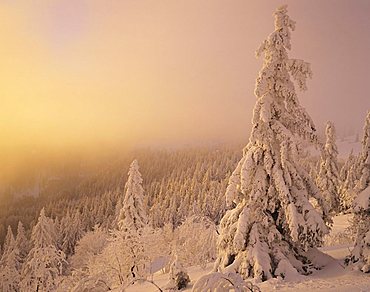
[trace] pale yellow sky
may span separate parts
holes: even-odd
[[[171,0],[145,1],[50,0],[30,1],[5,0],[0,5],[0,149],[58,148],[62,149],[124,144],[129,145],[177,145],[223,141],[247,141],[255,98],[253,92],[255,79],[261,66],[261,60],[255,60],[254,51],[260,43],[273,29],[272,12],[282,1]],[[314,78],[308,85],[309,91],[299,97],[318,126],[331,119],[343,130],[361,128],[365,114],[370,106],[367,84],[370,74],[369,58],[370,38],[369,1],[287,1],[291,17],[297,21],[297,30],[292,34],[293,56],[312,62]]]

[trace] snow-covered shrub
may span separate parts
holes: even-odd
[[[203,276],[197,280],[193,287],[192,292],[223,292],[227,291],[244,292],[248,291],[253,292],[259,292],[261,291],[258,286],[254,285],[250,282],[244,281],[239,274],[235,273],[231,273],[225,274],[218,272],[214,272]]]
[[[108,233],[98,226],[95,226],[93,230],[86,233],[77,243],[75,250],[75,254],[71,257],[70,261],[72,269],[77,270],[75,269],[80,269],[84,270],[88,268],[88,264],[92,261],[94,257],[101,253],[106,246],[108,242]]]
[[[177,291],[187,287],[188,283],[190,282],[190,278],[186,270],[180,262],[176,254],[174,260],[171,264],[169,274],[169,281],[166,285],[166,290],[173,291]]]
[[[215,224],[207,218],[202,216],[192,215],[185,220],[175,231],[175,238],[174,247],[182,263],[186,264],[187,266],[198,265],[205,268],[206,264],[215,260],[216,256],[216,238],[217,236]]]

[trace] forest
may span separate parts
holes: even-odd
[[[308,90],[307,80],[312,77],[310,63],[289,57],[291,35],[295,28],[295,22],[289,17],[287,7],[283,5],[274,12],[274,30],[262,43],[255,54],[264,60],[256,81],[255,90],[256,101],[253,111],[252,128],[247,145],[200,147],[176,149],[137,149],[91,167],[81,163],[69,168],[50,168],[37,174],[20,188],[3,187],[0,214],[0,290],[4,292],[17,291],[131,291],[175,291],[189,289],[193,291],[267,291],[276,285],[314,275],[333,259],[324,252],[325,248],[340,244],[346,244],[351,247],[344,259],[334,262],[350,272],[354,270],[361,284],[369,284],[370,258],[370,112],[366,115],[360,139],[361,150],[340,160],[335,124],[329,121],[320,136],[313,121],[298,99],[298,92]],[[332,233],[338,218],[350,218],[348,226],[340,233]],[[192,279],[188,271],[198,266],[205,272]],[[156,281],[163,274],[166,282]]]

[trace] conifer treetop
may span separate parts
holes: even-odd
[[[35,248],[45,248],[49,246],[53,246],[55,242],[54,237],[53,239],[54,232],[53,227],[52,220],[45,215],[45,210],[43,207],[40,213],[37,224],[35,226],[32,231],[31,240],[33,243]]]

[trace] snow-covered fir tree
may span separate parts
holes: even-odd
[[[62,269],[65,262],[65,255],[62,251],[57,249],[55,237],[55,228],[53,220],[49,218],[45,215],[45,209],[43,208],[40,213],[37,224],[34,227],[32,231],[31,240],[33,246],[28,255],[22,269],[22,279],[20,286],[22,291],[55,291],[62,274]]]
[[[104,248],[87,266],[88,273],[83,277],[76,287],[80,287],[82,283],[89,283],[91,279],[105,283],[109,287],[124,286],[136,279],[145,278],[148,273],[148,257],[143,240],[146,230],[148,220],[147,219],[146,209],[144,206],[144,191],[142,185],[143,180],[139,171],[139,166],[136,159],[131,163],[128,175],[128,179],[125,185],[125,194],[122,202],[122,206],[117,219],[112,221],[117,223],[118,230],[116,229],[111,231],[111,236],[107,239],[108,243]],[[115,213],[113,207],[111,212]]]
[[[277,277],[285,278],[299,273],[307,274],[312,263],[306,251],[320,244],[323,237],[329,230],[325,222],[328,218],[326,204],[318,189],[298,161],[299,143],[303,138],[314,143],[317,139],[314,124],[305,110],[299,103],[292,79],[297,83],[299,89],[306,90],[306,79],[311,76],[310,65],[302,60],[289,59],[287,52],[291,47],[290,40],[291,32],[296,26],[287,14],[287,6],[282,6],[275,11],[275,31],[265,40],[257,51],[257,56],[264,55],[264,63],[256,82],[255,94],[257,99],[253,115],[253,127],[249,142],[244,151],[243,156],[231,176],[226,193],[227,202],[232,207],[221,220],[218,244],[218,257],[215,268],[225,272],[239,272],[244,278],[251,277],[261,280]],[[323,216],[315,210],[309,201],[309,197],[314,197],[323,208]]]
[[[143,203],[144,199],[144,191],[142,185],[143,180],[139,171],[139,166],[137,160],[135,160],[131,163],[128,175],[128,179],[125,186],[126,190],[121,210],[120,211],[118,221],[118,226],[121,231],[125,231],[140,230],[146,225],[148,221],[146,213],[146,209]]]
[[[340,204],[340,210],[345,213],[350,211],[352,207],[353,201],[355,198],[355,189],[357,178],[358,173],[357,171],[358,165],[356,157],[354,157],[352,165],[350,165],[345,179],[340,186],[339,194]]]
[[[14,237],[11,229],[9,225],[6,241],[6,249],[5,249],[0,262],[0,291],[7,292],[19,291],[20,273],[21,269],[22,261],[20,254],[18,242],[14,238]]]
[[[69,211],[61,220],[60,225],[61,248],[67,256],[73,255],[75,250],[75,246],[77,242],[82,236],[82,231],[80,213],[78,210],[72,216]]]
[[[10,224],[7,229],[7,233],[5,239],[3,247],[3,252],[2,257],[0,261],[0,263],[5,259],[8,253],[8,250],[11,249],[14,244],[15,239]]]
[[[351,149],[351,151],[348,157],[345,161],[340,171],[340,179],[343,183],[345,181],[349,173],[351,166],[355,164],[356,159],[355,155],[353,153],[353,149]]]
[[[370,112],[368,112],[365,122],[363,139],[362,140],[362,151],[359,158],[359,168],[361,171],[361,176],[356,185],[355,190],[358,194],[353,204],[354,217],[353,222],[353,227],[356,231],[356,236],[355,245],[348,260],[358,264],[360,269],[364,272],[370,272]]]
[[[370,111],[369,111],[365,120],[364,131],[362,141],[362,150],[360,155],[358,165],[359,163],[359,176],[358,174],[359,179],[357,183],[356,184],[355,189],[356,193],[358,193],[362,191],[370,185]]]
[[[27,238],[24,226],[21,221],[18,222],[17,231],[17,235],[15,240],[16,242],[16,244],[19,249],[20,256],[22,260],[23,261],[24,261],[30,249],[30,244],[28,238]]]
[[[326,128],[326,140],[325,147],[322,152],[319,171],[316,181],[317,185],[321,191],[329,207],[329,211],[332,213],[337,213],[339,210],[339,190],[340,184],[338,162],[338,150],[336,144],[336,137],[334,124],[328,121]]]

